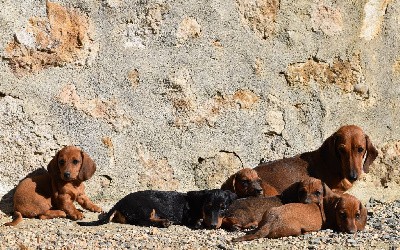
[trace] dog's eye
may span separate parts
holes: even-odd
[[[73,164],[76,165],[80,162],[79,161],[75,159],[74,161],[73,159]]]
[[[345,220],[347,217],[345,212],[340,212],[339,215],[342,220]]]
[[[360,219],[360,213],[356,213],[355,217],[357,218],[355,219]]]
[[[357,150],[360,154],[361,153],[365,150],[361,147],[358,147]]]
[[[59,162],[59,165],[64,165],[65,164],[65,160],[59,160],[58,164]]]
[[[320,196],[321,194],[321,192],[320,191],[316,191],[315,194],[316,196]]]

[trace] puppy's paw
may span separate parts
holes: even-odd
[[[83,213],[82,213],[77,210],[73,213],[69,214],[69,217],[73,220],[80,220],[84,218],[84,217]]]
[[[98,206],[93,204],[93,206],[89,207],[89,211],[101,213],[99,212],[102,212],[102,209]]]

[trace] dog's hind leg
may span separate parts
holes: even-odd
[[[23,219],[22,214],[20,212],[16,211],[14,212],[13,221],[3,224],[6,226],[15,226],[20,223]]]
[[[150,222],[154,223],[154,226],[158,226],[165,227],[165,228],[169,227],[172,223],[170,220],[166,219],[162,219],[157,216],[155,209],[153,209],[151,213],[149,218]]]

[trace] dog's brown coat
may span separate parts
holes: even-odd
[[[101,208],[94,204],[85,194],[83,182],[91,177],[96,170],[96,166],[92,159],[85,153],[78,148],[73,146],[67,146],[60,150],[47,166],[48,173],[26,178],[20,182],[16,188],[13,199],[14,205],[14,221],[4,224],[10,226],[14,226],[22,221],[22,217],[31,218],[47,219],[59,217],[68,217],[74,220],[83,219],[83,213],[77,210],[73,203],[75,200],[84,208],[94,212],[101,212]]]

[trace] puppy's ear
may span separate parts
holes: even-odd
[[[339,135],[336,132],[333,134],[324,141],[319,150],[320,150],[320,152],[325,159],[340,161],[340,156],[338,152],[337,145],[337,140]]]
[[[59,150],[49,163],[47,167],[47,169],[52,179],[55,179],[60,178],[60,171],[58,165],[58,160]]]
[[[369,172],[369,167],[376,158],[378,155],[378,153],[376,149],[372,144],[368,136],[369,135],[365,135],[367,148],[366,147],[367,152],[366,152],[367,154],[363,167],[364,172],[367,173]]]
[[[323,188],[323,197],[332,196],[333,194],[333,192],[326,183],[322,182]]]
[[[236,192],[235,187],[236,174],[231,175],[222,185],[221,188],[223,190],[229,190],[233,192]]]
[[[81,151],[82,161],[82,163],[78,177],[79,180],[83,181],[87,180],[92,177],[92,176],[96,170],[96,165],[94,162],[86,152]]]
[[[282,201],[284,204],[289,203],[298,203],[300,199],[299,194],[300,189],[301,185],[301,181],[299,181],[294,183],[284,190],[282,192],[280,195],[280,197]]]
[[[227,204],[230,204],[235,200],[238,198],[237,194],[234,193],[228,190],[229,191],[226,191],[228,198],[227,202],[229,203]]]
[[[356,222],[357,230],[362,231],[360,230],[364,230],[366,224],[367,218],[367,210],[361,202],[360,201],[359,207],[360,213],[360,217]]]

